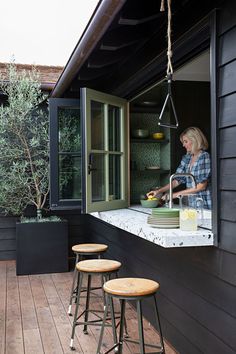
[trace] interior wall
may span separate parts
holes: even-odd
[[[183,147],[179,139],[180,134],[187,128],[191,126],[196,126],[200,128],[206,136],[209,143],[209,147],[208,151],[210,152],[211,135],[211,126],[210,119],[211,121],[210,104],[210,82],[175,81],[173,85],[173,94],[175,107],[177,114],[179,122],[179,126],[176,130],[172,129],[171,133],[171,139],[172,147],[171,151],[172,161],[172,171],[175,171],[179,164],[183,155],[187,152]]]

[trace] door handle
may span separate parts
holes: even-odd
[[[91,174],[92,171],[96,171],[97,169],[98,168],[93,168],[93,153],[90,153],[89,156],[88,172],[88,174]]]
[[[88,168],[88,174],[91,174],[92,171],[96,171],[97,169],[98,168],[93,168],[91,163],[90,165],[89,163]]]

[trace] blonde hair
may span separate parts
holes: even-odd
[[[180,136],[180,140],[183,144],[183,136],[187,136],[187,137],[192,143],[192,153],[193,153],[200,150],[207,150],[209,145],[207,140],[205,136],[201,130],[197,127],[189,127],[182,132]]]

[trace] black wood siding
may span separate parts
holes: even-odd
[[[81,215],[80,211],[62,211],[58,212],[58,211],[53,213],[68,221],[69,240],[68,238],[68,252],[69,258],[74,258],[74,255],[71,249],[73,245],[79,243],[86,242],[88,237],[88,223],[87,221],[88,215]],[[0,219],[0,260],[9,260],[16,259],[16,227],[15,225],[17,218],[11,217],[6,217],[2,216]]]
[[[222,2],[222,7],[219,11],[217,37],[217,101],[219,112],[217,124],[217,135],[219,139],[218,163],[219,173],[218,187],[219,193],[219,247],[200,247],[181,249],[164,249],[140,238],[106,224],[94,218],[90,220],[91,240],[98,242],[107,242],[109,246],[109,257],[120,260],[123,264],[120,274],[126,276],[148,277],[160,281],[160,290],[158,298],[164,335],[181,354],[193,354],[198,353],[211,354],[236,353],[236,307],[235,303],[236,295],[236,165],[236,33],[236,1],[231,0]],[[149,303],[145,309],[145,315],[152,322],[152,311]]]
[[[109,245],[108,257],[122,262],[122,268],[119,276],[134,276],[152,278],[160,283],[160,290],[158,294],[158,300],[164,335],[181,354],[200,353],[208,354],[227,353],[234,353],[236,349],[236,339],[235,335],[236,315],[235,298],[236,294],[235,281],[233,274],[235,267],[234,260],[226,253],[217,248],[200,247],[180,249],[165,249],[150,242],[91,217],[90,223],[90,241],[103,242]],[[152,309],[149,303],[145,308],[145,316],[154,324]],[[232,269],[228,271],[231,264]]]
[[[7,217],[4,216],[0,217],[0,260],[15,259],[16,257],[16,243],[15,228],[16,218],[12,217]]]
[[[235,267],[236,251],[236,159],[236,82],[236,2],[231,0],[225,6],[220,13],[220,17],[218,33],[219,45],[218,55],[219,85],[218,93],[219,101],[219,143],[220,147],[219,156],[219,163],[220,171],[219,175],[220,207],[220,238],[219,248],[222,249],[222,273],[229,281],[235,285],[236,273]]]

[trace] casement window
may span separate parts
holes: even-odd
[[[89,89],[83,88],[81,92],[80,100],[72,99],[49,99],[50,113],[50,193],[50,204],[52,209],[61,209],[82,208],[84,212],[88,212],[122,208],[128,206],[128,131],[127,104],[126,100]]]

